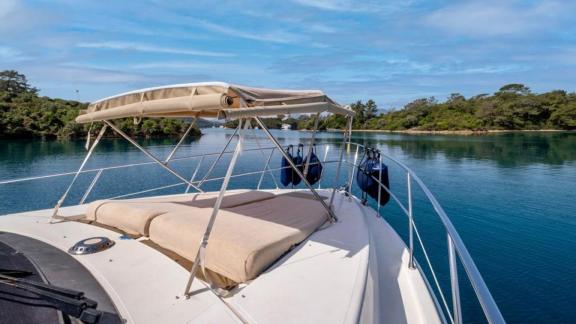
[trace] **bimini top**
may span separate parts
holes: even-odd
[[[280,114],[301,113],[313,113],[326,112],[352,116],[354,112],[350,109],[342,106],[332,100],[321,91],[315,90],[277,90],[247,87],[219,82],[207,82],[172,85],[138,90],[99,100],[90,104],[75,120],[79,123],[84,123],[130,117],[155,117],[176,118],[199,117],[217,117],[221,119],[233,119],[260,116],[271,116]]]

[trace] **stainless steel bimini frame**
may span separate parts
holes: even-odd
[[[226,173],[225,177],[213,208],[211,216],[207,225],[202,239],[198,249],[196,255],[185,289],[184,293],[187,297],[191,295],[191,286],[198,270],[201,266],[205,278],[209,281],[209,276],[206,276],[205,267],[205,253],[211,232],[226,191],[235,166],[238,158],[242,150],[244,139],[244,132],[248,127],[249,123],[240,118],[238,128],[238,141]],[[213,289],[211,283],[209,283],[211,289]]]
[[[336,189],[332,193],[330,204],[326,203],[306,178],[308,166],[308,160],[303,174],[259,117],[254,116],[246,118],[239,118],[239,124],[233,135],[229,139],[201,181],[197,185],[192,182],[198,170],[198,166],[191,180],[186,179],[172,168],[168,164],[191,130],[197,119],[196,117],[164,161],[159,159],[139,144],[124,132],[108,120],[103,120],[104,125],[95,141],[90,148],[84,160],[67,189],[54,208],[52,219],[63,218],[58,216],[58,211],[68,194],[108,127],[109,127],[159,165],[187,185],[186,193],[191,187],[202,193],[201,187],[226,151],[235,135],[238,134],[238,141],[215,203],[211,216],[200,244],[186,285],[184,294],[190,297],[192,284],[199,268],[205,273],[205,252],[213,226],[217,216],[237,160],[241,153],[244,140],[244,133],[250,126],[250,119],[254,119],[270,140],[287,160],[293,170],[302,180],[305,185],[312,193],[316,200],[320,202],[326,210],[329,222],[336,222],[337,218],[331,207]],[[315,115],[314,129],[312,135],[312,142],[310,146],[310,151],[314,143],[314,137],[317,130],[320,114]],[[349,142],[351,126],[351,117],[348,117],[347,130],[345,134]],[[341,153],[338,167],[337,182],[339,178],[342,155]],[[100,175],[99,172],[90,186],[90,191],[95,184]],[[89,191],[82,197],[82,203],[87,198]],[[266,164],[265,170],[271,157],[271,155]]]
[[[197,272],[201,268],[205,277],[208,281],[205,271],[205,253],[213,226],[219,211],[221,203],[226,191],[236,163],[241,152],[244,140],[244,132],[249,128],[250,124],[249,119],[244,119],[240,118],[238,128],[238,141],[219,193],[214,206],[212,213],[196,255],[184,293],[187,297],[191,295],[191,287]],[[276,147],[286,159],[292,168],[302,180],[302,181],[313,194],[316,199],[322,204],[327,211],[331,222],[335,222],[337,219],[331,208],[325,202],[294,163],[291,158],[274,137],[259,117],[254,117],[254,119]],[[313,135],[315,134],[318,122],[315,122],[315,127]],[[212,164],[211,170],[218,161],[218,159]],[[221,158],[225,148],[218,157]],[[317,115],[317,121],[320,115]],[[212,285],[209,283],[212,289]]]

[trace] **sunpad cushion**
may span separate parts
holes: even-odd
[[[115,227],[129,234],[138,235],[148,235],[148,226],[153,218],[168,212],[177,211],[194,214],[197,212],[196,209],[206,209],[211,210],[216,200],[218,193],[203,193],[199,194],[194,194],[178,196],[146,199],[126,200],[104,200],[96,201],[90,204],[87,209],[86,218],[88,220]],[[222,202],[221,208],[235,207],[244,204],[263,200],[275,197],[272,193],[260,191],[232,191],[227,193]]]
[[[220,210],[212,231],[206,253],[205,266],[209,269],[239,283],[248,281],[256,277],[293,246],[301,242],[327,220],[327,212],[320,203],[311,199],[283,195],[270,199]],[[151,222],[149,231],[150,239],[162,247],[173,251],[190,260],[194,260],[203,234],[211,214],[211,209],[198,209],[198,213],[192,214],[179,211],[169,212],[156,217]]]

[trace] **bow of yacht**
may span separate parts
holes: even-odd
[[[94,102],[76,121],[102,125],[96,139],[88,145],[88,153],[78,171],[71,174],[72,182],[54,208],[0,216],[0,252],[5,256],[0,263],[0,295],[23,294],[17,298],[0,299],[0,313],[23,322],[44,318],[45,323],[74,320],[92,323],[462,323],[458,269],[462,266],[489,323],[499,323],[504,321],[478,270],[454,227],[434,197],[414,172],[392,157],[382,154],[406,175],[408,202],[404,204],[379,175],[370,177],[378,192],[375,209],[352,193],[354,174],[363,170],[357,157],[364,147],[350,142],[353,112],[318,91],[294,91],[258,89],[219,83],[197,83],[139,90]],[[210,155],[216,157],[202,180],[195,180],[202,159],[189,179],[170,166],[194,122],[166,158],[157,157],[125,134],[111,120],[128,117],[137,119],[150,117],[181,118],[217,117],[228,120],[239,120],[238,127],[221,151]],[[130,195],[87,202],[91,191],[105,169],[85,170],[86,163],[108,128],[125,138],[179,181],[183,194],[124,199]],[[317,128],[321,113],[340,114],[348,120],[343,142],[333,146],[335,159],[327,160],[328,145],[322,162],[324,171],[311,161],[315,132],[311,133],[308,153],[302,162],[296,162],[266,127],[262,117],[297,113],[315,114]],[[414,257],[415,241],[422,243],[412,216],[412,188],[414,184],[422,190],[446,229],[451,284],[449,293],[444,294],[422,245],[431,280]],[[408,238],[407,242],[380,216],[381,192],[387,193],[407,216]],[[249,152],[270,152],[260,172],[238,172],[236,162]],[[246,134],[253,121],[274,145],[266,148],[246,149]],[[65,204],[77,178],[86,173],[96,174],[79,202]],[[231,191],[228,184],[239,176],[259,178],[258,186]],[[303,182],[299,188],[280,189],[275,177],[287,170],[292,178]],[[210,172],[227,156],[226,176],[210,178]],[[274,169],[270,163],[274,153],[279,154],[287,166]],[[220,191],[203,191],[203,184],[216,180],[220,185]],[[273,179],[276,188],[265,189],[261,186],[264,176]],[[322,189],[319,182],[329,174],[332,187]],[[30,306],[28,298],[45,301],[42,305]],[[237,139],[234,150],[226,151],[233,139]],[[17,180],[0,181],[4,185],[21,181]],[[309,175],[319,171],[316,178]],[[445,294],[450,296],[450,307]]]
[[[150,226],[150,234],[126,237],[119,220],[115,226],[84,222],[89,206],[83,205],[60,208],[60,214],[75,221],[50,222],[52,209],[0,217],[0,242],[12,246],[29,257],[33,263],[38,265],[50,284],[81,290],[90,296],[84,282],[71,287],[67,279],[53,274],[54,269],[43,265],[48,262],[33,254],[31,241],[37,244],[47,244],[65,253],[77,242],[92,237],[104,237],[114,241],[114,246],[103,251],[91,254],[63,257],[70,259],[59,266],[76,261],[84,267],[107,295],[112,308],[102,310],[117,314],[130,323],[238,323],[359,323],[436,323],[442,321],[424,278],[420,273],[408,267],[409,254],[406,246],[390,226],[356,198],[337,192],[334,202],[334,210],[339,220],[334,224],[317,229],[302,241],[281,252],[273,253],[274,262],[255,278],[235,284],[223,297],[219,290],[215,293],[205,280],[194,280],[189,297],[184,296],[184,286],[190,274],[191,264],[182,254],[190,255],[201,238],[191,237],[189,232],[176,230],[178,226],[154,229],[155,223],[165,224],[170,220],[160,221],[171,214],[156,217]],[[207,250],[207,265],[229,264],[233,268],[232,258],[241,258],[235,246],[246,244],[246,240],[261,242],[271,236],[269,232],[257,232],[252,234],[260,237],[246,236],[247,226],[236,230],[228,245],[220,245],[227,253],[211,250],[221,239],[216,232]],[[272,204],[277,196],[292,203],[301,203],[285,210],[284,217],[312,217],[319,209],[306,210],[312,200],[304,194],[294,196],[292,190],[260,191],[276,196],[269,199]],[[257,245],[264,250],[278,241],[287,241],[286,234]],[[194,194],[169,197],[171,201],[193,200]],[[245,222],[252,223],[253,214],[241,216]],[[258,203],[244,210],[256,207],[268,208],[273,204],[263,205]],[[319,194],[329,196],[329,190],[321,190]],[[224,224],[219,224],[218,219],[215,224],[215,230]],[[199,215],[189,211],[189,218]],[[272,227],[289,225],[272,223]],[[239,264],[246,264],[243,256]],[[147,198],[129,202],[151,200]]]

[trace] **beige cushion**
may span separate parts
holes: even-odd
[[[168,212],[175,211],[181,211],[186,213],[195,214],[197,209],[207,209],[211,210],[216,200],[218,193],[201,193],[181,196],[131,200],[106,200],[96,201],[90,204],[87,209],[86,218],[88,220],[115,227],[129,234],[138,235],[148,235],[148,226],[153,218]],[[248,203],[259,201],[275,197],[272,193],[260,191],[233,191],[227,192],[222,202],[221,208],[233,207]]]
[[[89,205],[87,210],[86,219],[107,225],[115,227],[129,234],[136,235],[147,235],[149,222],[153,218],[167,211],[165,207],[157,203],[148,203],[108,201],[95,201]]]
[[[220,210],[210,237],[205,259],[207,268],[240,283],[253,279],[291,248],[305,239],[327,220],[327,212],[318,201],[288,196],[279,196],[275,198]],[[169,212],[154,218],[151,223],[149,231],[150,239],[159,245],[193,261],[211,214],[211,209],[199,209],[194,214],[183,212]]]
[[[273,193],[261,191],[246,191],[244,192],[227,192],[221,203],[220,208],[229,208],[273,198],[276,196]],[[212,209],[217,199],[218,193],[208,193],[204,194],[197,194],[190,200],[185,202],[185,205],[200,208],[207,208]]]

